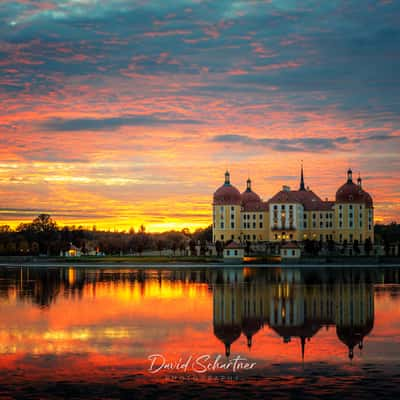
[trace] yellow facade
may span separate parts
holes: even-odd
[[[356,186],[352,181],[351,170],[348,170],[348,181],[338,189],[335,201],[322,200],[313,192],[304,188],[303,176],[299,190],[291,190],[286,186],[268,201],[264,202],[251,190],[251,181],[247,180],[247,190],[241,194],[230,183],[230,175],[226,172],[226,180],[224,185],[215,192],[213,206],[213,241],[225,242],[230,240],[255,243],[261,242],[302,241],[309,239],[322,242],[351,243],[357,242],[362,245],[367,238],[374,242],[374,211],[371,197],[362,189],[360,177]]]

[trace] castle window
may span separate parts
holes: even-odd
[[[231,220],[234,220],[235,216],[233,215],[231,215]]]
[[[293,234],[290,234],[289,237],[291,239],[293,239]]]
[[[253,220],[257,219],[256,218],[256,214],[253,214]]]
[[[253,223],[253,229],[257,228],[256,227],[256,223],[254,221]]]
[[[320,213],[320,219],[323,219],[323,215],[324,214]]]
[[[313,220],[314,219],[316,219],[316,214],[314,212],[312,215]]]
[[[236,227],[235,226],[234,222],[231,222],[231,227],[232,229]]]
[[[304,224],[304,228],[307,228],[307,222],[305,220],[303,226]]]
[[[305,213],[303,216],[304,220],[306,220],[307,219],[307,215]]]
[[[289,208],[291,211],[293,209],[293,205],[290,205]]]
[[[224,222],[221,222],[220,224],[220,228],[223,229],[224,229]]]
[[[323,222],[321,220],[320,224],[320,228],[323,228]]]
[[[339,227],[342,228],[343,226],[343,222],[341,221],[339,221]]]
[[[224,212],[224,208],[222,205],[220,208],[220,212],[223,213]]]
[[[221,233],[220,237],[223,242],[224,239],[224,235],[222,234]]]
[[[234,211],[234,206],[232,206],[231,209],[231,211]]]
[[[260,220],[264,219],[263,218],[263,214],[260,214],[259,217]]]
[[[277,210],[278,206],[276,205],[274,205],[274,210]]]
[[[261,221],[259,224],[259,228],[262,229],[263,228],[263,224]]]
[[[350,203],[349,208],[351,211],[353,208],[353,207]]]
[[[275,240],[277,240],[278,239],[278,235],[276,233],[274,236]]]
[[[349,227],[352,228],[353,226],[353,222],[351,221],[349,221]]]

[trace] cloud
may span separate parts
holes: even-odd
[[[246,135],[228,134],[223,135],[217,135],[212,138],[212,141],[222,143],[236,143],[253,146],[265,146],[277,151],[288,152],[304,152],[323,151],[336,149],[340,145],[349,143],[349,139],[344,137],[330,138],[323,138],[307,137],[287,139],[269,138],[252,138]]]
[[[400,84],[400,59],[398,55],[400,2],[350,0],[345,2],[234,0],[204,1],[84,0],[16,0],[2,2],[0,10],[0,99],[5,106],[0,112],[0,158],[18,166],[15,170],[1,168],[0,189],[3,204],[45,208],[56,201],[76,210],[88,198],[95,204],[108,203],[107,211],[116,216],[137,205],[139,191],[148,202],[141,215],[153,212],[152,192],[156,199],[165,198],[166,191],[175,195],[160,213],[164,219],[171,202],[189,193],[203,196],[212,191],[220,171],[231,165],[239,171],[249,168],[259,180],[267,185],[261,171],[270,148],[276,160],[267,173],[277,177],[283,164],[288,177],[297,172],[298,160],[305,158],[325,174],[334,176],[352,165],[373,177],[390,171],[391,181],[372,178],[369,182],[382,202],[400,203],[397,195],[400,112],[398,88]],[[160,182],[169,182],[167,167],[175,168],[171,175],[178,183],[167,190]],[[125,171],[117,162],[141,165],[140,171]],[[131,182],[132,175],[147,178],[154,186]],[[103,169],[101,178],[89,167],[110,165],[119,167]],[[209,223],[209,201],[201,200],[205,211],[204,224]],[[331,180],[322,178],[317,184],[328,188]],[[108,182],[127,182],[121,187],[104,185]],[[67,176],[66,181],[48,182],[63,174]],[[71,185],[84,176],[88,180],[75,185],[71,193]],[[177,214],[184,210],[185,204],[177,206]],[[37,171],[32,165],[42,166]]]
[[[178,125],[196,125],[202,123],[197,120],[168,118],[167,116],[149,115],[125,115],[127,116],[99,118],[77,118],[71,119],[53,118],[39,124],[39,129],[50,131],[67,131],[71,132],[78,131],[92,131],[117,129],[123,126],[155,126]]]
[[[369,141],[394,140],[400,140],[400,136],[396,136],[389,134],[372,135],[361,138],[348,138],[344,136],[332,137],[305,137],[285,139],[273,138],[253,138],[247,135],[231,134],[225,134],[221,135],[217,135],[211,138],[211,141],[219,143],[229,143],[253,146],[265,146],[277,151],[288,152],[309,152],[335,150],[345,150],[344,145],[353,144]],[[350,147],[346,150],[353,150]]]

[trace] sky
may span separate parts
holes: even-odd
[[[232,183],[243,192],[248,175],[252,178],[254,190],[266,201],[285,185],[297,188],[301,159],[304,163],[306,184],[321,197],[333,200],[338,187],[345,182],[347,169],[351,166],[356,176],[361,173],[364,189],[373,195],[377,222],[400,221],[400,159],[398,155],[400,148],[400,2],[385,0],[336,1],[252,0],[15,0],[0,2],[0,223],[15,226],[22,221],[29,221],[42,212],[50,213],[58,223],[119,230],[145,225],[148,231],[202,227],[211,224],[212,193],[223,183],[225,170],[230,169]]]

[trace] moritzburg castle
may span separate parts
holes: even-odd
[[[374,240],[374,224],[373,201],[371,195],[363,189],[360,176],[354,184],[351,169],[347,171],[347,181],[337,190],[335,201],[324,201],[317,194],[305,187],[303,169],[302,167],[299,190],[292,190],[286,186],[267,201],[263,201],[253,190],[249,178],[245,191],[241,194],[237,188],[231,184],[229,171],[225,172],[225,182],[213,195],[213,241],[226,242],[232,240],[242,242],[248,241],[253,243],[262,242],[301,241],[308,239],[325,242],[332,241],[339,243],[353,243],[357,240],[360,245],[367,239]]]

